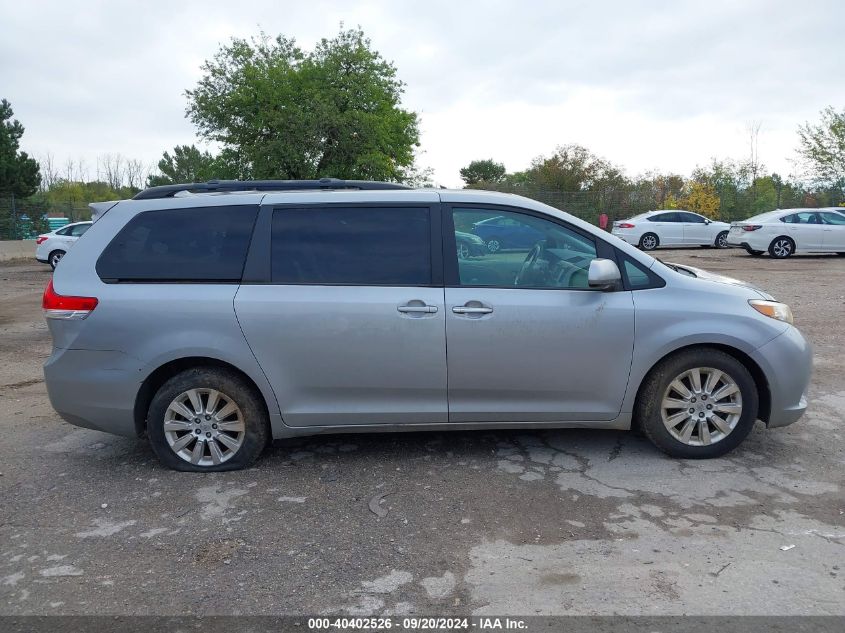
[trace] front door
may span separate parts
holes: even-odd
[[[832,212],[820,212],[819,214],[823,223],[823,247],[825,251],[845,252],[845,215]]]
[[[431,206],[350,206],[282,207],[272,211],[269,279],[259,283],[244,283],[238,291],[234,306],[244,334],[274,390],[286,425],[295,427],[347,425],[436,423],[447,421],[444,293],[441,281],[434,278],[432,262],[440,259],[439,216],[433,217]]]
[[[447,287],[445,293],[450,422],[486,422],[598,421],[615,419],[621,408],[631,364],[634,332],[634,311],[631,291],[605,292],[589,289],[586,278],[590,262],[611,247],[568,226],[528,212],[469,206],[446,208],[444,250]],[[492,253],[463,261],[456,257],[453,230],[461,231],[487,217],[505,216],[542,237],[529,247]]]

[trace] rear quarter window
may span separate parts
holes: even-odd
[[[240,282],[247,251],[258,210],[255,205],[156,210],[139,213],[122,228],[104,250],[96,265],[97,274],[103,281],[170,282]]]

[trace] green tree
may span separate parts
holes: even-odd
[[[532,185],[539,188],[570,192],[589,190],[607,190],[625,185],[626,181],[621,169],[604,159],[595,155],[586,148],[575,143],[558,147],[554,155],[547,157],[542,156],[535,158],[526,174]]]
[[[504,164],[495,162],[492,158],[483,160],[475,160],[469,163],[467,166],[460,169],[460,176],[467,185],[474,185],[482,182],[491,183],[501,182],[505,178],[506,170]]]
[[[196,87],[186,92],[189,102],[187,113],[203,138],[219,142],[236,160],[240,173],[256,178],[308,178],[331,177],[403,181],[411,176],[419,137],[417,115],[399,106],[405,84],[398,79],[395,66],[381,57],[361,30],[342,30],[332,39],[322,39],[311,53],[301,50],[293,40],[280,35],[273,40],[264,35],[250,40],[234,39],[203,65],[203,75]]]
[[[215,157],[207,151],[202,151],[193,145],[181,145],[175,147],[172,154],[165,150],[162,158],[157,165],[159,173],[148,176],[147,186],[155,186],[182,183],[204,182],[209,180],[234,178],[238,177],[235,159],[231,159],[225,153]]]
[[[841,189],[845,184],[845,108],[840,113],[830,106],[821,111],[821,121],[815,124],[806,123],[798,128],[799,144],[798,153],[804,161],[810,174],[816,182],[828,184],[835,184]]]
[[[24,132],[24,127],[18,120],[12,119],[13,113],[11,105],[7,100],[3,99],[0,103],[0,196],[13,195],[17,197],[27,197],[33,195],[37,190],[41,181],[40,171],[38,162],[19,150],[20,140]]]

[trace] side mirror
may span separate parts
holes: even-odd
[[[598,258],[591,260],[588,273],[588,286],[592,288],[604,291],[614,290],[620,287],[622,279],[620,271],[616,263],[610,260]]]
[[[712,222],[711,220],[707,219],[705,219],[705,224],[708,225]]]

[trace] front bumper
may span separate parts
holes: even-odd
[[[772,428],[786,426],[795,422],[803,415],[807,408],[806,395],[812,370],[812,348],[797,328],[789,327],[783,333],[754,352],[753,358],[763,370],[769,385],[771,404],[767,427]]]
[[[52,406],[63,419],[74,425],[133,438],[138,435],[134,418],[134,405],[141,383],[141,363],[121,352],[65,349],[55,348],[44,366],[45,381]]]

